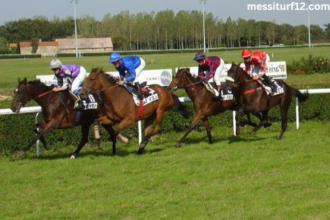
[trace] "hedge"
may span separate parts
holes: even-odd
[[[35,135],[32,129],[34,125],[35,114],[19,114],[17,115],[8,115],[0,116],[0,154],[8,154],[13,151],[20,149],[27,145],[30,139]],[[300,103],[300,110],[299,115],[301,121],[308,120],[325,121],[330,119],[330,94],[317,94],[315,95],[310,95],[309,99],[304,103]],[[60,148],[69,145],[78,145],[80,138],[80,127],[76,127],[71,129],[57,129],[46,135],[46,140],[50,143],[52,148]],[[193,107],[191,102],[187,102],[182,104],[184,104],[192,113],[189,119],[184,119],[182,116],[175,112],[171,111],[166,114],[163,123],[163,132],[174,130],[180,132],[185,131],[187,127],[194,117]],[[221,126],[232,127],[232,111],[226,111],[225,113],[210,117],[210,123],[211,127]],[[280,121],[281,119],[278,106],[269,111],[269,121]],[[295,122],[295,102],[293,99],[288,115],[289,122]],[[124,135],[132,134],[137,136],[137,125],[133,125],[123,130]],[[9,108],[11,101],[0,102],[0,109]],[[108,136],[102,128],[101,133],[102,141],[107,141]],[[185,91],[181,90],[175,93],[179,96],[186,96]],[[317,86],[309,86],[312,88],[326,88],[330,85],[319,85]],[[36,103],[31,102],[28,106],[36,106]],[[90,141],[93,141],[92,133],[94,132],[90,132]],[[257,119],[253,117],[252,120],[257,122]],[[204,128],[199,129],[204,133]],[[203,126],[200,122],[197,126]],[[41,113],[39,116],[39,120],[41,120]],[[297,88],[301,90],[306,88]]]

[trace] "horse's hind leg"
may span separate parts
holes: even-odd
[[[115,154],[116,154],[116,142],[117,140],[115,132],[112,126],[112,125],[105,124],[101,125],[103,126],[109,135],[111,139],[112,143],[112,153]]]
[[[72,154],[70,158],[71,159],[75,159],[80,152],[81,150],[85,145],[88,141],[89,130],[92,123],[88,124],[82,124],[81,127],[81,140],[77,148]]]

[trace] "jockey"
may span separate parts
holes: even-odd
[[[220,75],[223,69],[225,64],[223,60],[219,57],[215,56],[210,56],[206,57],[204,53],[200,52],[197,52],[194,59],[198,64],[199,68],[198,69],[198,78],[204,79],[207,83],[212,77],[216,85],[217,89],[219,93],[215,98],[217,100],[222,100],[221,93],[221,88]]]
[[[81,98],[77,95],[79,91],[79,88],[83,82],[86,77],[87,73],[84,67],[75,64],[71,64],[63,65],[59,59],[53,59],[50,63],[50,69],[53,70],[58,83],[53,89],[54,92],[63,91],[69,89],[72,91],[76,99],[76,104],[80,99]]]
[[[241,56],[244,60],[245,66],[245,70],[253,79],[258,80],[258,79],[263,80],[271,89],[273,94],[274,93],[276,92],[276,87],[269,77],[265,74],[268,70],[269,60],[270,60],[268,54],[267,54],[263,51],[256,51],[252,52],[248,49],[244,49],[241,54]],[[251,69],[251,65],[253,65],[252,71]]]
[[[109,63],[112,63],[118,72],[119,72],[120,76],[118,83],[118,84],[122,86],[126,83],[129,82],[133,82],[137,91],[138,97],[141,101],[143,99],[143,95],[142,92],[147,92],[146,88],[144,88],[147,84],[147,80],[146,76],[142,73],[142,71],[145,67],[145,61],[141,58],[137,56],[129,56],[121,57],[119,53],[115,52],[113,52],[112,54],[111,52],[109,59]]]

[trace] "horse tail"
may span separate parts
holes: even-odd
[[[185,118],[189,118],[190,114],[190,113],[186,108],[181,102],[178,97],[178,96],[174,95],[176,94],[171,93],[172,97],[174,101],[174,106],[173,104],[172,110],[179,113]]]
[[[297,97],[300,102],[303,102],[307,100],[309,96],[309,93],[307,89],[304,93],[303,93],[296,89],[292,88],[293,94]]]

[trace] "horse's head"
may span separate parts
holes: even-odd
[[[32,99],[31,95],[28,93],[27,89],[28,85],[26,77],[22,80],[21,81],[18,77],[18,85],[15,89],[14,91],[14,95],[13,100],[11,104],[11,108],[10,109],[14,112],[18,113],[20,110],[22,106],[23,108],[25,104]]]
[[[86,95],[86,94],[91,92],[92,91],[97,91],[101,89],[102,89],[102,85],[100,79],[99,81],[99,76],[104,72],[102,68],[93,68],[89,74],[88,77],[86,77],[83,83],[82,88],[79,93],[81,96],[82,94]]]
[[[174,75],[170,84],[169,87],[171,91],[174,91],[180,88],[184,88],[188,85],[189,81],[194,81],[193,77],[190,72],[190,69],[188,68],[180,68],[182,69],[178,69],[177,73]]]
[[[227,73],[227,77],[224,79],[226,80],[225,87],[230,87],[234,84],[238,84],[246,80],[245,78],[248,77],[248,76],[240,65],[240,63],[238,64],[232,63],[232,65],[230,69],[229,69]]]

